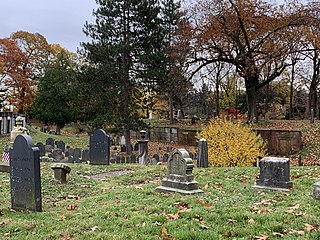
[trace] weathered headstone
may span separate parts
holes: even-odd
[[[18,135],[14,141],[13,148],[10,152],[10,174],[11,196],[11,201],[12,209],[21,210],[42,211],[41,183],[40,172],[40,157],[39,148],[34,146],[32,139],[29,135],[24,134],[22,135]]]
[[[45,145],[45,152],[52,152],[53,148],[55,148],[51,145]]]
[[[312,185],[313,191],[312,196],[313,194],[313,198],[317,200],[320,200],[320,181],[316,182],[316,183]]]
[[[60,149],[64,152],[65,152],[65,145],[64,141],[60,140],[62,141],[56,141],[56,147]]]
[[[110,163],[110,141],[109,137],[105,132],[105,131],[101,129],[98,129],[94,131],[94,132],[90,137],[90,148],[89,152],[90,160],[90,164],[97,165],[105,164],[109,165]]]
[[[82,152],[82,162],[86,162],[91,160],[90,159],[89,149],[84,149]]]
[[[197,167],[202,168],[208,168],[208,147],[207,140],[203,138],[199,140],[198,145],[198,152]]]
[[[198,188],[198,183],[195,181],[192,173],[193,169],[193,162],[188,153],[185,149],[177,149],[169,160],[168,163],[168,171],[166,177],[162,181],[162,186],[156,188],[156,191],[161,192],[175,192],[183,194],[191,194],[202,193],[203,191]]]
[[[56,160],[59,161],[64,159],[64,155],[63,154],[62,149],[58,148],[54,149],[53,149],[52,153],[52,157]]]
[[[152,158],[154,158],[158,163],[160,160],[160,158],[158,154],[154,154]]]
[[[292,183],[290,180],[290,163],[289,158],[264,157],[263,159],[259,161],[260,173],[259,179],[257,180],[255,185],[253,186],[254,188],[263,189],[279,190],[288,191],[291,187],[292,189]]]
[[[74,151],[73,155],[73,159],[74,163],[81,163],[81,150],[82,152],[81,148],[75,148]]]
[[[68,145],[65,151],[65,155],[66,157],[73,156],[74,152],[74,149],[69,147]]]
[[[51,167],[54,171],[54,180],[59,183],[66,183],[67,175],[67,173],[70,173],[71,169],[68,165],[61,163],[57,163],[59,164],[55,164]]]
[[[139,164],[144,165],[146,165],[148,161],[148,144],[149,140],[146,140],[146,131],[142,130],[140,133],[141,138],[142,139],[138,140],[139,146],[139,154],[138,158],[139,160]]]
[[[46,153],[45,148],[45,147],[43,143],[39,142],[35,145],[39,148],[40,153],[40,157],[46,156],[45,155],[45,151]]]
[[[47,138],[46,143],[46,145],[52,145],[50,146],[54,147],[54,139],[52,138]]]

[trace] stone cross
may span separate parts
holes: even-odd
[[[90,164],[97,165],[107,164],[108,166],[110,163],[110,140],[109,136],[105,133],[105,131],[101,129],[96,129],[90,137],[90,148],[89,150]]]
[[[197,167],[202,168],[208,168],[208,144],[206,139],[203,138],[199,140],[198,145],[198,154],[197,163]]]
[[[146,165],[148,161],[148,144],[149,140],[146,140],[146,131],[142,130],[143,131],[140,131],[141,138],[142,139],[138,140],[139,148],[139,154],[138,158],[139,164],[144,165]]]
[[[11,196],[11,201],[12,209],[21,210],[42,211],[41,183],[40,172],[40,157],[39,148],[34,146],[32,139],[29,135],[24,134],[22,135],[18,135],[14,141],[13,148],[10,152],[10,174]]]
[[[156,188],[156,191],[161,192],[175,192],[183,194],[191,194],[202,193],[203,191],[198,188],[198,183],[195,181],[192,173],[193,169],[193,162],[188,153],[185,149],[177,149],[169,160],[168,163],[168,171],[166,177],[162,181],[162,186]]]
[[[254,188],[263,189],[279,190],[288,191],[291,187],[292,189],[292,183],[290,180],[290,163],[289,158],[264,157],[263,159],[259,161],[260,172],[259,179],[257,180],[255,185],[253,186]]]

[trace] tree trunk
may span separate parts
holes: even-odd
[[[219,83],[220,83],[217,79],[215,86],[216,90],[215,88],[216,92],[216,116],[218,116],[219,118],[220,114],[220,104],[219,100],[220,96],[218,95],[220,95],[219,88]]]
[[[258,77],[250,77],[252,78],[245,79],[246,90],[248,110],[248,121],[249,123],[256,122],[258,121],[257,108],[257,96],[256,87],[258,84]]]
[[[174,123],[173,114],[173,98],[172,93],[170,93],[169,98],[169,116],[170,124],[173,124]]]
[[[132,150],[131,139],[130,130],[125,130],[124,134],[126,146],[126,154],[130,155],[132,154]]]

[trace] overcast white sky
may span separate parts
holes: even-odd
[[[9,37],[11,33],[21,30],[33,33],[37,32],[43,35],[50,44],[57,43],[70,51],[75,52],[80,42],[89,40],[82,31],[85,21],[94,22],[94,19],[92,13],[96,6],[95,0],[0,0],[0,38]]]

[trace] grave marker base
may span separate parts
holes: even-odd
[[[203,193],[203,191],[199,189],[191,190],[184,190],[175,188],[160,186],[156,188],[156,191],[164,193],[179,193],[185,195],[190,195],[194,194]]]
[[[290,189],[286,188],[268,187],[270,186],[268,186],[255,185],[251,188],[257,189],[268,190],[285,191],[290,191]]]

